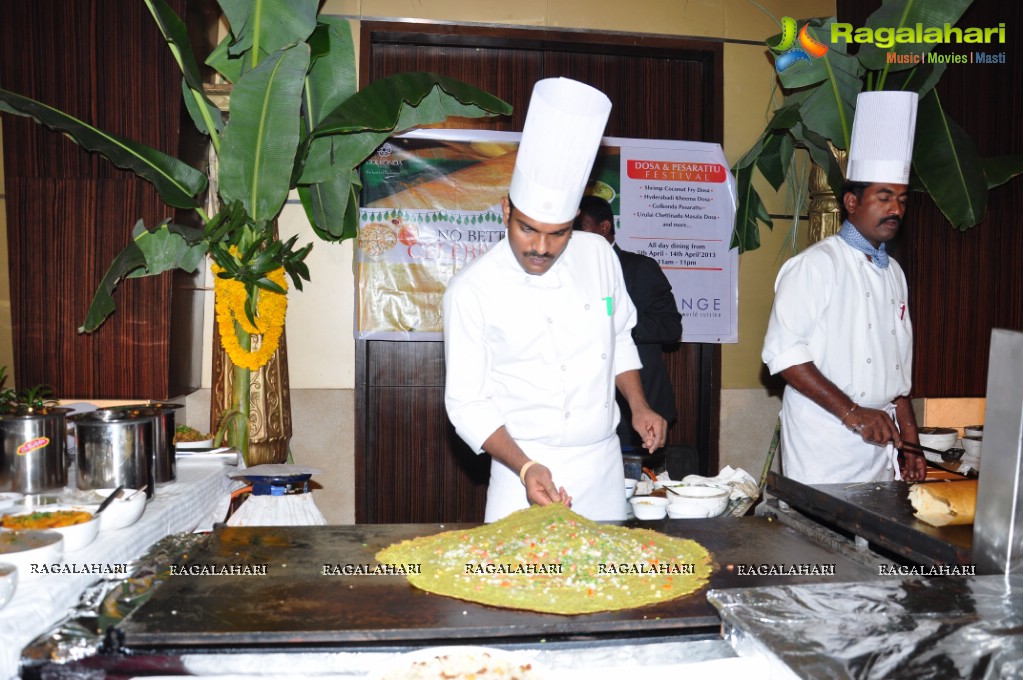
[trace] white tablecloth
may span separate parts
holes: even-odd
[[[218,461],[186,461],[179,459],[176,482],[159,486],[138,523],[123,529],[101,532],[95,541],[81,550],[63,555],[65,564],[75,563],[85,565],[108,564],[125,564],[141,556],[155,542],[172,533],[209,530],[215,521],[223,521],[229,508],[231,481],[226,474],[231,468]],[[78,601],[83,589],[103,577],[88,573],[75,574],[53,574],[28,582],[20,582],[14,597],[0,612],[0,678],[12,678],[18,675],[21,650],[33,640],[59,622]],[[111,576],[117,580],[126,576]]]

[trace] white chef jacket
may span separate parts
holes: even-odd
[[[602,236],[574,231],[562,255],[543,276],[524,272],[506,239],[459,272],[449,283],[444,298],[444,325],[446,373],[445,405],[457,432],[475,452],[481,452],[484,441],[503,425],[527,456],[551,468],[555,482],[573,497],[573,509],[592,519],[625,519],[622,457],[615,430],[620,416],[615,400],[615,376],[641,365],[631,334],[637,315],[625,287],[618,259]],[[493,521],[529,504],[518,475],[501,464],[492,465],[485,521]]]
[[[864,407],[888,409],[895,398],[908,395],[911,387],[912,335],[905,275],[894,258],[887,269],[881,269],[835,235],[818,242],[787,262],[780,271],[775,286],[776,295],[761,356],[772,374],[810,361],[855,402]],[[859,435],[849,432],[835,416],[825,411],[793,388],[787,386],[782,406],[782,452],[784,474],[809,484],[891,480],[895,474],[892,451],[866,443]]]

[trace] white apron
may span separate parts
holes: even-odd
[[[550,469],[555,483],[572,497],[572,510],[592,520],[625,520],[626,516],[624,500],[624,468],[618,436],[613,436],[607,440],[587,446],[575,447],[546,447],[535,442],[526,442],[525,454]],[[493,522],[529,505],[525,489],[517,473],[497,461],[493,461],[487,498],[485,522]]]
[[[860,435],[847,429],[838,419],[791,386],[786,386],[781,414],[781,434],[782,468],[784,475],[805,484],[851,483],[902,479],[897,462],[897,453],[892,445],[878,446],[865,442]],[[883,410],[893,417],[896,409],[892,403],[876,405],[861,404],[861,408],[875,408]]]

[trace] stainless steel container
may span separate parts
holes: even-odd
[[[151,409],[156,412],[156,426],[154,430],[151,465],[153,469],[156,484],[166,484],[176,480],[176,452],[173,444],[176,429],[175,418],[175,411],[184,406],[181,404],[158,402],[146,402],[148,403],[110,407],[101,410],[124,410],[131,411]]]
[[[122,485],[128,488],[139,489],[146,485],[146,495],[151,498],[155,491],[155,472],[151,463],[154,445],[154,433],[157,427],[157,410],[148,409],[103,409],[69,416],[75,427],[77,452],[77,485],[79,489],[113,488]]]
[[[71,409],[55,407],[46,407],[29,413],[7,414],[0,415],[0,437],[2,444],[0,451],[0,491],[11,491],[26,494],[34,494],[61,489],[67,484],[67,468],[66,447],[67,436],[66,415]]]

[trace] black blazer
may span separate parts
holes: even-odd
[[[663,346],[678,343],[682,334],[682,320],[670,284],[656,260],[647,256],[622,250],[615,244],[614,249],[620,260],[627,291],[637,311],[637,323],[632,332],[643,365],[639,375],[649,405],[671,424],[678,417],[673,389],[662,356]],[[619,435],[624,446],[641,443],[631,424],[631,413],[624,399],[618,394],[618,402],[622,412],[622,421],[619,427]]]

